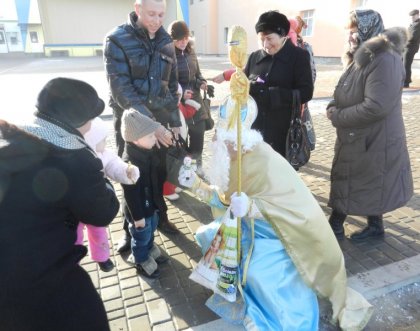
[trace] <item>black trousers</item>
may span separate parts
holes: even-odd
[[[118,108],[113,108],[113,122],[115,139],[117,151],[118,156],[122,156],[124,149],[124,145],[125,143],[122,137],[121,132],[121,119],[123,111],[122,109]]]
[[[408,85],[412,82],[411,77],[411,68],[414,58],[415,55],[418,51],[418,47],[416,48],[406,48],[403,59],[406,75],[404,85]]]
[[[336,220],[342,222],[346,219],[347,215],[338,211],[333,209],[330,218],[332,220]],[[382,220],[383,215],[370,215],[365,217],[368,218],[366,219],[373,221]]]
[[[188,152],[196,159],[198,163],[201,163],[201,157],[203,150],[204,144],[205,122],[206,121],[202,120],[197,122],[191,123],[188,124]]]

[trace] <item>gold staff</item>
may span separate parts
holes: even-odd
[[[241,107],[247,104],[249,91],[249,81],[244,72],[243,71],[247,61],[247,35],[245,30],[239,26],[234,26],[229,29],[228,37],[229,45],[229,57],[230,61],[236,70],[231,77],[230,82],[230,87],[231,97],[234,101],[234,108],[229,119],[228,129],[233,129],[236,121],[237,127],[237,145],[238,183],[237,194],[241,195],[241,169],[242,147],[242,132],[241,111]],[[237,217],[237,229],[238,265],[239,265],[241,258],[241,218]]]

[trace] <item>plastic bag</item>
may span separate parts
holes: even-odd
[[[221,220],[215,221],[220,224],[215,235],[212,236],[211,242],[204,242],[205,232],[214,231],[212,226],[206,228],[201,235],[201,243],[202,247],[207,247],[203,256],[190,276],[190,279],[212,290],[230,302],[236,302],[238,275],[238,263],[237,240],[237,222],[235,218],[231,217],[230,207],[224,215]]]

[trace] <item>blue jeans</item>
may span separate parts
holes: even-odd
[[[136,228],[133,223],[129,223],[129,230],[132,238],[131,241],[131,247],[133,255],[137,264],[146,261],[148,258],[150,249],[153,247],[154,237],[154,233],[157,227],[159,218],[157,211],[150,217],[145,218],[145,227],[141,228]]]

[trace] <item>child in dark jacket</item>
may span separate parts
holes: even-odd
[[[158,246],[154,244],[154,233],[157,227],[159,219],[158,206],[165,203],[162,195],[159,195],[157,170],[159,161],[152,149],[156,143],[155,130],[161,125],[133,109],[129,109],[123,112],[122,119],[121,132],[122,136],[125,141],[125,147],[123,156],[123,160],[132,164],[138,167],[141,173],[140,177],[134,185],[122,185],[124,193],[123,206],[123,213],[129,225],[129,230],[132,237],[131,242],[132,255],[128,258],[128,262],[134,263],[139,273],[150,278],[158,278],[160,275],[158,264],[167,260],[167,256],[163,256]]]

